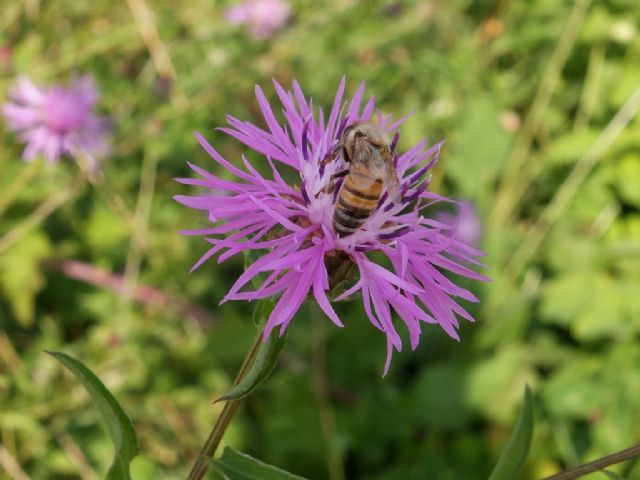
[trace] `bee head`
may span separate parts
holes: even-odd
[[[378,128],[368,123],[354,123],[344,128],[341,138],[342,151],[345,162],[351,162],[353,157],[354,150],[357,148],[372,148],[381,151],[389,148],[390,140],[387,134]]]

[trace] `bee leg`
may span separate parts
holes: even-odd
[[[345,168],[345,170],[332,174],[329,181],[329,184],[316,193],[315,198],[317,198],[322,193],[329,194],[333,193],[335,189],[336,179],[344,177],[349,174],[349,170]]]
[[[323,168],[330,163],[336,160],[339,152],[339,149],[336,147],[329,151],[325,156],[320,163],[321,167],[322,168]]]

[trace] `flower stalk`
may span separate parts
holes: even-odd
[[[237,412],[244,397],[227,400],[224,406],[206,441],[203,446],[197,459],[189,475],[187,480],[201,480],[205,476],[209,466],[208,459],[213,458],[225,432],[236,412]],[[260,329],[247,353],[234,382],[234,386],[238,384],[247,374],[253,365],[255,361],[258,351],[263,342],[263,333]]]
[[[640,444],[626,449],[576,467],[547,477],[542,480],[570,480],[578,478],[589,473],[592,473],[603,469],[606,467],[640,456]]]

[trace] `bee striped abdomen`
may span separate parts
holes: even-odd
[[[382,192],[382,179],[372,177],[368,170],[361,168],[355,168],[346,178],[340,189],[334,210],[332,222],[334,230],[341,238],[352,234],[360,228],[376,208]]]

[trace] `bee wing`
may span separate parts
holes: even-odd
[[[399,199],[401,191],[399,181],[391,154],[388,148],[383,156],[384,160],[384,170],[383,179],[389,198],[394,202]]]
[[[368,169],[360,165],[355,165],[349,170],[349,174],[348,174],[351,185],[355,186],[358,190],[366,190],[376,183],[376,176],[372,176]]]

